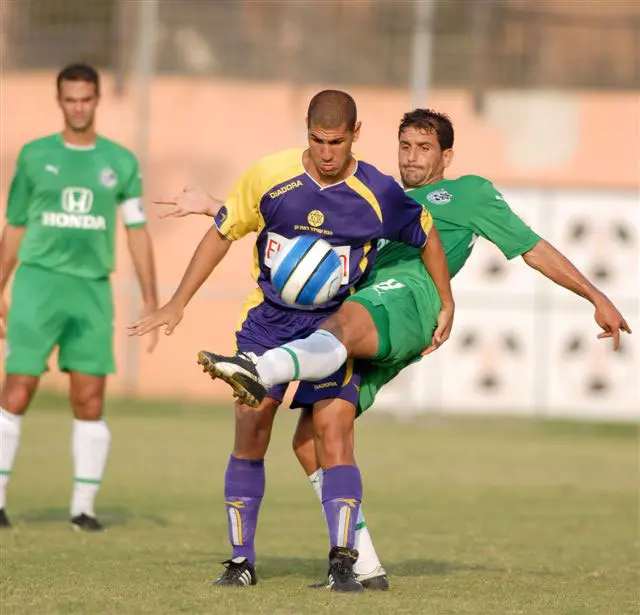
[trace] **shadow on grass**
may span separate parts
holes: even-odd
[[[482,572],[503,573],[508,572],[506,568],[488,566],[481,564],[425,559],[413,559],[404,561],[385,563],[386,569],[390,577],[413,577],[451,575],[461,572]],[[297,577],[306,577],[311,581],[320,581],[326,576],[328,564],[326,559],[295,557],[275,557],[261,555],[258,559],[257,570],[259,578],[265,580],[278,578]],[[208,553],[204,551],[198,551],[172,562],[162,561],[163,565],[198,568],[203,565],[217,565],[230,556],[217,553]],[[212,575],[223,571],[221,565],[219,570],[213,568]]]
[[[117,507],[100,508],[98,518],[107,528],[111,527],[124,526],[132,522],[148,524],[163,527],[169,525],[168,521],[165,518],[158,515],[144,514],[135,514],[125,508]],[[14,517],[16,521],[21,522],[38,524],[44,524],[65,522],[69,522],[69,511],[65,508],[43,508],[41,509],[23,511]]]

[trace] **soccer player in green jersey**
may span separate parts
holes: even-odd
[[[74,415],[72,446],[75,478],[70,513],[72,528],[93,532],[102,529],[94,510],[94,501],[102,480],[110,443],[110,431],[102,418],[107,374],[114,372],[113,339],[113,304],[109,277],[114,267],[115,235],[118,210],[126,227],[130,251],[140,284],[146,313],[156,308],[157,296],[153,254],[143,208],[139,165],[133,152],[96,134],[94,122],[100,93],[98,73],[88,65],[70,65],[57,76],[57,99],[64,118],[64,131],[27,143],[21,150],[8,197],[5,226],[0,245],[0,299],[16,264],[20,261],[12,287],[11,309],[1,300],[0,324],[5,343],[5,378],[0,395],[0,526],[10,526],[6,511],[6,490],[20,439],[22,418],[29,406],[54,346],[59,348],[59,368],[70,375],[69,399]],[[149,341],[149,352],[156,345],[156,336]]]
[[[359,414],[371,406],[378,391],[404,368],[437,348],[441,342],[434,335],[439,307],[438,297],[414,249],[391,241],[379,249],[374,267],[366,282],[311,336],[269,351],[257,359],[253,374],[244,374],[265,386],[283,382],[320,379],[333,372],[349,357],[369,360],[368,367],[363,369],[358,410]],[[499,247],[508,259],[521,255],[526,263],[556,283],[582,296],[594,305],[596,323],[603,329],[598,338],[613,338],[613,348],[618,349],[620,331],[631,332],[624,318],[608,298],[596,288],[559,252],[529,228],[511,209],[490,181],[478,176],[464,176],[454,180],[445,179],[443,174],[453,159],[454,130],[448,117],[430,110],[418,109],[405,115],[399,127],[398,163],[403,184],[411,196],[430,210],[444,247],[451,277],[456,275],[468,259],[478,236],[484,237]],[[356,544],[359,557],[354,569],[365,588],[387,589],[388,581],[373,546],[360,508]],[[294,451],[319,496],[322,486],[322,471],[317,460],[313,436],[313,416],[306,408],[301,414],[294,440]],[[331,403],[344,404],[344,400],[336,399]]]

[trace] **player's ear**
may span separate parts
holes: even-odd
[[[354,142],[358,141],[360,132],[361,125],[361,121],[357,121],[354,127],[353,132],[353,142]]]
[[[453,159],[454,155],[454,152],[452,148],[444,150],[442,155],[443,163],[444,168],[445,168],[449,167]]]

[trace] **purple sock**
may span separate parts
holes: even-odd
[[[255,565],[255,553],[254,542],[260,505],[265,491],[265,475],[264,460],[247,460],[237,458],[231,455],[229,461],[225,475],[225,487],[224,491],[230,542],[233,548],[233,558],[240,557],[246,557],[251,563]]]
[[[362,483],[360,471],[356,466],[348,466],[344,465],[331,468],[323,472],[322,501],[326,519],[328,524],[331,546],[343,546],[351,549],[354,547],[357,518],[362,498]]]

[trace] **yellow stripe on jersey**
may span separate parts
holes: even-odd
[[[368,258],[367,256],[372,246],[371,242],[367,242],[363,248],[363,254],[361,259],[359,263],[359,267],[362,273],[365,273],[368,263]]]
[[[432,216],[429,211],[423,208],[422,215],[421,213],[420,223],[425,235],[429,236],[428,235],[430,231],[433,226],[433,220]]]
[[[382,213],[380,205],[372,191],[360,180],[353,175],[345,180],[347,185],[368,202],[376,214],[381,223],[382,221]]]
[[[283,151],[265,157],[260,160],[243,175],[236,183],[225,201],[227,215],[218,228],[225,237],[230,240],[237,240],[251,232],[260,232],[264,226],[264,221],[261,222],[260,201],[272,188],[304,173],[302,158],[303,150],[296,149]]]
[[[351,381],[353,374],[354,362],[354,358],[348,358],[346,362],[346,366],[345,375],[342,385],[344,387]]]
[[[236,332],[241,330],[248,316],[250,310],[260,305],[264,300],[264,295],[262,290],[258,287],[248,295],[243,304],[240,317],[239,317],[236,328]],[[236,351],[238,350],[236,346]]]

